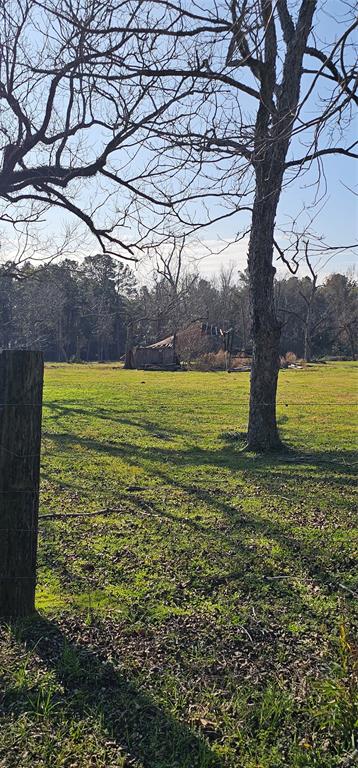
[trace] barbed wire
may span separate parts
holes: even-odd
[[[0,407],[34,407],[38,408],[43,407],[59,406],[64,409],[69,408],[74,405],[86,405],[89,410],[93,408],[100,410],[103,405],[112,405],[121,406],[121,400],[111,401],[89,402],[88,399],[69,401],[44,401],[41,403],[24,403],[20,402],[16,403],[6,402],[0,403]],[[358,407],[358,401],[333,401],[309,401],[303,402],[297,401],[277,400],[277,406],[288,405],[299,407],[313,406],[318,407],[322,405],[340,405],[350,407],[353,405]],[[239,406],[248,407],[248,400],[244,403],[236,403],[235,407]],[[138,413],[138,411],[125,409],[121,413]],[[270,406],[273,404],[263,401],[261,405]],[[173,408],[169,404],[168,409]]]

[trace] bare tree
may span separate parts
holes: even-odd
[[[248,449],[269,450],[281,447],[276,420],[276,396],[279,365],[280,324],[275,310],[273,261],[276,219],[282,192],[288,183],[306,174],[307,186],[312,183],[316,191],[320,181],[324,180],[323,159],[335,155],[357,159],[357,143],[348,131],[353,109],[358,103],[356,61],[353,36],[357,23],[354,7],[344,1],[335,3],[336,23],[331,25],[330,40],[324,32],[324,5],[316,0],[275,0],[223,0],[207,8],[198,2],[191,3],[189,12],[186,2],[167,3],[186,17],[186,31],[191,44],[192,73],[202,84],[203,100],[201,109],[183,124],[175,125],[176,145],[192,164],[197,157],[201,176],[206,175],[206,197],[220,195],[229,205],[226,216],[248,209],[252,212],[248,259],[253,340],[254,344],[248,432]],[[178,65],[165,73],[177,77],[186,71]],[[315,163],[317,168],[317,179],[312,176]],[[165,132],[158,126],[158,134],[164,136]]]
[[[305,361],[310,362],[311,358],[312,344],[311,334],[312,330],[312,316],[314,301],[318,288],[317,282],[318,280],[318,270],[314,268],[312,261],[309,256],[309,240],[304,241],[304,259],[309,272],[309,276],[306,280],[307,285],[305,284],[303,289],[299,289],[298,293],[302,300],[304,305],[304,309],[302,313],[298,312],[294,309],[282,306],[280,302],[280,296],[278,295],[276,301],[278,312],[285,314],[293,314],[302,324],[304,331],[304,346],[303,357]],[[299,267],[299,239],[291,263],[286,258],[287,252],[283,251],[276,243],[275,246],[284,261],[286,261],[292,274],[296,275]]]
[[[291,301],[282,302],[281,297],[282,289],[285,283],[276,281],[276,307],[279,316],[284,318],[280,328],[287,324],[287,316],[294,316],[303,329],[303,358],[309,363],[311,359],[313,344],[323,331],[329,329],[339,330],[338,335],[343,331],[348,337],[353,359],[355,354],[353,345],[354,335],[352,329],[356,321],[356,314],[352,297],[356,284],[354,280],[345,282],[344,275],[342,285],[339,280],[332,291],[333,301],[317,308],[316,296],[322,294],[322,283],[325,271],[333,257],[342,253],[355,255],[357,245],[333,246],[326,242],[324,236],[315,234],[310,228],[313,220],[311,218],[304,231],[294,232],[294,227],[283,233],[285,237],[285,246],[280,247],[274,239],[274,246],[280,258],[286,265],[291,275],[298,276],[299,268],[303,266],[307,273],[296,285],[298,297],[291,296]],[[340,299],[340,320],[338,324],[335,309]],[[346,302],[341,298],[346,287]],[[297,297],[301,298],[302,302],[297,302]],[[325,289],[324,294],[330,293]]]
[[[81,222],[104,252],[135,260],[141,252],[143,241],[148,233],[159,237],[157,224],[174,206],[162,180],[165,170],[159,146],[151,146],[152,129],[159,121],[169,131],[173,120],[180,118],[180,104],[193,91],[193,78],[178,76],[175,80],[161,75],[175,55],[176,45],[175,29],[176,15],[169,5],[160,13],[161,3],[136,0],[120,0],[111,4],[101,0],[4,0],[0,8],[0,148],[2,155],[0,178],[0,222],[18,230],[27,225],[44,222],[53,208]]]
[[[125,361],[125,368],[131,368],[133,363],[132,354],[132,349],[134,342],[134,328],[144,323],[155,326],[156,340],[159,340],[163,332],[175,336],[185,320],[188,321],[186,309],[186,300],[191,290],[198,280],[198,274],[187,271],[184,262],[185,234],[181,237],[173,236],[165,248],[157,252],[152,277],[151,296],[152,300],[146,312],[140,302],[135,306],[131,305],[131,315],[127,320],[127,337]],[[197,319],[196,313],[191,319]],[[147,289],[147,298],[149,294]]]
[[[311,351],[312,347],[311,336],[311,324],[313,304],[317,289],[317,282],[318,276],[317,271],[315,271],[311,262],[308,251],[309,249],[309,242],[305,241],[305,260],[310,273],[311,277],[308,293],[307,294],[300,290],[300,294],[305,304],[304,331],[304,358],[308,363],[311,359]]]

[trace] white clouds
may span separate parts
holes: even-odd
[[[211,278],[219,274],[221,269],[226,268],[233,267],[235,272],[242,271],[246,268],[247,264],[248,242],[248,236],[238,242],[221,239],[217,240],[213,239],[209,240],[205,240],[191,248],[189,259],[192,263],[204,277]]]
[[[192,271],[196,271],[205,278],[211,279],[218,275],[222,269],[233,268],[235,274],[246,269],[247,264],[248,236],[237,242],[226,239],[206,239],[194,241],[186,245],[183,254],[183,268]],[[139,262],[135,269],[136,276],[141,283],[144,284],[151,280],[156,264],[155,255],[150,258],[148,257]]]

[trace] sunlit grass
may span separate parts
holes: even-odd
[[[37,604],[42,620],[5,635],[1,648],[6,688],[4,716],[6,728],[0,739],[0,764],[6,766],[63,766],[72,750],[75,765],[196,768],[227,766],[233,768],[334,767],[354,753],[357,692],[354,643],[358,586],[357,548],[357,514],[355,504],[357,365],[342,362],[280,372],[278,416],[283,439],[291,451],[273,458],[242,453],[242,439],[248,414],[248,374],[131,372],[112,365],[55,365],[46,367],[43,447]]]

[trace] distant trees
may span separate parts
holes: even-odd
[[[347,275],[333,274],[326,280],[324,295],[327,305],[325,310],[327,319],[323,326],[323,330],[326,326],[326,332],[328,336],[328,343],[335,349],[345,348],[350,357],[355,360],[357,355],[358,321],[358,290],[356,282],[353,275]]]
[[[126,315],[128,301],[133,301],[136,292],[135,279],[130,269],[106,254],[86,258],[80,266],[75,260],[65,260],[61,263],[36,267],[26,264],[16,272],[16,277],[10,277],[6,267],[0,268],[0,348],[38,348],[44,351],[46,359],[60,361],[117,359],[122,352],[126,336]]]
[[[85,258],[82,262],[66,259],[59,263],[37,266],[25,264],[14,272],[9,263],[0,268],[0,349],[36,347],[43,350],[47,360],[60,361],[117,360],[125,353],[126,345],[148,344],[186,328],[197,319],[226,329],[234,328],[236,345],[243,349],[251,346],[248,278],[246,273],[236,273],[230,268],[211,281],[185,269],[179,276],[174,295],[166,277],[158,274],[157,281],[140,287],[132,271],[106,253]],[[279,353],[293,352],[300,358],[305,356],[307,348],[307,297],[311,297],[309,323],[310,357],[326,355],[356,357],[355,341],[358,329],[358,287],[353,275],[335,274],[330,275],[321,285],[315,285],[313,275],[300,278],[295,276],[275,281],[275,302],[282,329]],[[198,347],[197,335],[193,346],[189,330],[181,339],[194,356],[205,351],[205,344]]]
[[[293,351],[300,357],[308,360],[322,355],[356,357],[355,341],[358,330],[358,290],[357,281],[352,276],[335,273],[326,278],[322,285],[317,285],[313,276],[300,278],[293,276],[286,280],[276,281],[275,290],[278,317],[282,323],[281,344],[281,351]]]

